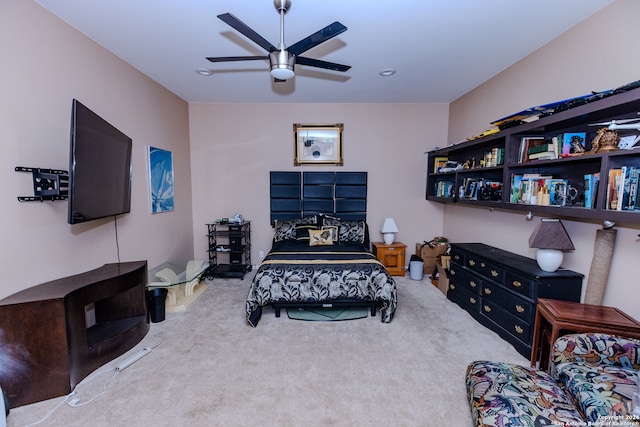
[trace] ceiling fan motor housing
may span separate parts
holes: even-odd
[[[286,50],[279,49],[281,50],[276,50],[269,53],[269,58],[271,70],[271,74],[275,79],[284,80],[294,77],[294,73],[295,55]]]

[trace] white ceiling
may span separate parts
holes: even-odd
[[[207,56],[264,55],[264,51],[215,16],[230,12],[277,47],[279,40],[279,17],[272,0],[35,0],[68,23],[188,102],[427,103],[448,103],[476,87],[613,1],[609,0],[410,0],[383,1],[373,0],[292,0],[292,7],[285,17],[285,41],[288,46],[338,20],[347,27],[347,31],[307,52],[303,56],[353,66],[345,73],[297,65],[296,77],[283,83],[272,83],[266,60],[214,64],[206,60]],[[392,67],[398,72],[392,77],[380,77],[378,71]],[[213,69],[213,75],[204,78],[194,71],[199,68]]]

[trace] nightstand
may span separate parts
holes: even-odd
[[[379,261],[380,260],[387,270],[388,273],[393,276],[405,276],[405,261],[406,245],[400,242],[395,242],[390,245],[388,245],[382,242],[372,242],[373,253]]]

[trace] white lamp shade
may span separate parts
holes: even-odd
[[[395,222],[393,218],[385,218],[381,231],[383,233],[396,233],[399,231]]]
[[[381,231],[383,234],[385,244],[390,245],[394,242],[395,234],[399,231],[395,222],[393,218],[385,218]]]

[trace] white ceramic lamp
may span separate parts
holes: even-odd
[[[559,219],[555,219],[543,218],[531,235],[529,239],[529,246],[532,248],[538,248],[536,259],[540,268],[544,271],[551,272],[556,271],[563,262],[563,250],[573,250],[575,248],[567,232],[562,223]]]
[[[395,234],[399,231],[395,222],[393,218],[385,218],[381,231],[383,235],[384,241],[385,244],[390,245],[394,242]]]

